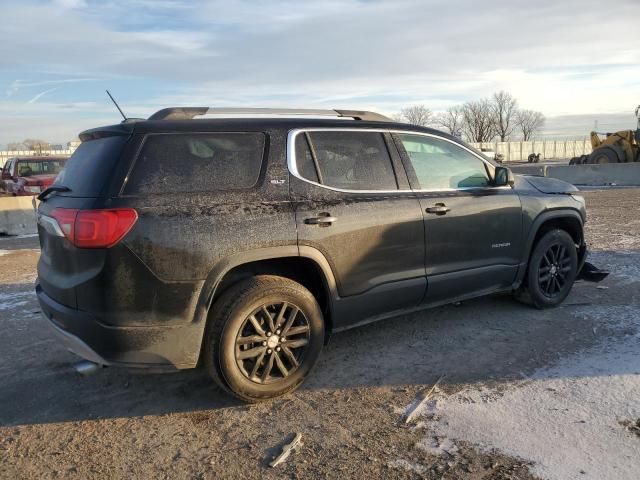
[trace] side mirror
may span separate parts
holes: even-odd
[[[495,166],[494,187],[504,186],[508,186],[513,187],[515,182],[513,174],[509,168],[501,166]]]

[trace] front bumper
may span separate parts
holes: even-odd
[[[191,368],[197,366],[202,336],[202,329],[192,325],[164,327],[152,326],[116,327],[103,324],[91,314],[67,307],[55,301],[45,293],[40,285],[36,283],[36,293],[44,319],[52,333],[68,350],[85,359],[98,364],[108,366],[120,366],[134,368],[150,368],[156,370],[171,370]]]
[[[603,280],[608,276],[610,272],[605,270],[600,269],[589,262],[586,261],[588,254],[588,250],[586,249],[586,245],[582,245],[578,252],[578,259],[579,259],[577,279],[593,282],[599,282]]]

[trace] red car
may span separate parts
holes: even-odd
[[[34,195],[38,194],[53,183],[58,173],[62,170],[67,159],[66,157],[37,157],[26,157],[12,158],[8,159],[2,170],[0,181],[0,189],[6,193],[15,196]]]

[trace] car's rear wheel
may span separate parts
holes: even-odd
[[[520,297],[539,309],[556,307],[567,297],[570,292],[577,275],[578,261],[576,246],[571,236],[565,230],[555,229],[549,231],[542,236],[535,246],[530,258],[526,276],[526,284],[520,293]]]
[[[205,364],[210,375],[221,385],[242,400],[253,402],[270,399],[291,392],[303,382],[318,358],[324,342],[324,321],[322,312],[313,294],[303,286],[287,278],[263,275],[244,280],[229,288],[216,303],[212,309],[208,327],[205,348]]]

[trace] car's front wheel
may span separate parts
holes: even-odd
[[[520,293],[522,297],[538,309],[557,307],[569,294],[577,275],[578,261],[576,246],[571,236],[565,230],[555,229],[549,231],[542,236],[535,246],[531,255],[526,276],[526,285]]]
[[[229,288],[213,306],[207,332],[205,348],[205,364],[210,375],[220,384],[242,400],[253,402],[270,399],[291,392],[303,382],[318,358],[324,342],[324,321],[321,309],[312,293],[299,283],[283,277],[263,275],[244,280]]]

